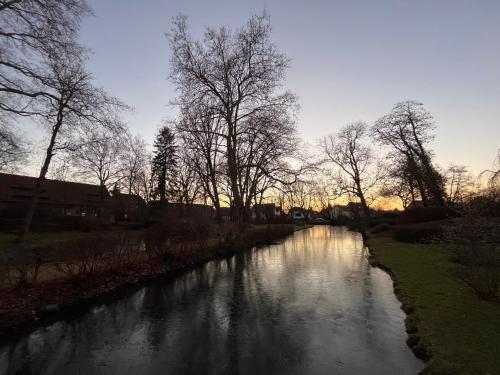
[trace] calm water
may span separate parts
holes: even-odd
[[[0,374],[228,374],[416,374],[423,366],[405,345],[404,316],[393,293],[391,279],[382,271],[369,266],[360,235],[341,228],[319,226],[293,234],[280,245],[274,245],[239,254],[228,260],[214,261],[201,268],[181,276],[172,281],[146,287],[113,303],[96,307],[85,315],[67,322],[59,322],[38,330],[8,346],[0,347]]]

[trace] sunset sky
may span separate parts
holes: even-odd
[[[168,81],[170,50],[164,33],[169,30],[172,17],[180,13],[187,15],[194,37],[201,37],[205,25],[226,25],[236,28],[244,24],[251,15],[265,10],[270,14],[273,27],[273,40],[292,61],[285,86],[297,94],[301,107],[297,127],[302,137],[312,144],[320,137],[337,130],[349,121],[362,120],[370,123],[389,111],[395,102],[410,99],[421,101],[434,116],[438,127],[433,147],[439,165],[446,167],[452,162],[468,166],[475,173],[491,166],[500,144],[500,1],[300,1],[174,0],[118,1],[108,0],[91,0],[96,15],[84,21],[81,41],[94,51],[88,68],[95,74],[97,82],[135,108],[127,117],[130,127],[150,142],[162,118],[175,117],[176,109],[168,105],[175,95],[173,85]]]

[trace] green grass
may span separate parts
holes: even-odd
[[[0,233],[0,252],[13,245],[17,237],[13,234],[7,233]]]
[[[61,231],[59,232],[33,232],[29,233],[26,239],[26,242],[36,245],[46,245],[51,243],[60,242],[66,241],[74,239],[83,238],[94,235],[96,234],[91,232],[71,231]],[[2,251],[16,245],[16,243],[18,236],[14,234],[10,233],[0,233],[0,251]]]
[[[434,374],[500,374],[500,303],[480,300],[472,290],[452,275],[450,271],[454,266],[449,260],[449,255],[446,250],[436,245],[412,244],[394,241],[386,234],[370,238],[368,244],[375,252],[377,260],[392,271],[397,281],[401,299],[414,307],[415,313],[419,320],[418,332],[426,346],[431,352],[432,356],[427,365],[427,372]]]

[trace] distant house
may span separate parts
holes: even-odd
[[[332,211],[333,219],[337,219],[340,217],[351,219],[355,218],[364,217],[365,213],[362,206],[360,202],[350,202],[346,205],[337,205],[333,206]]]
[[[64,216],[110,216],[110,211],[109,202],[110,196],[107,189],[101,190],[100,186],[82,183],[46,179],[43,183],[34,218],[50,218]],[[12,219],[24,217],[30,204],[34,191],[37,178],[33,177],[10,174],[0,173],[0,217],[3,219]]]
[[[232,221],[233,219],[233,209],[230,207],[220,207],[220,210],[221,220],[226,221]]]
[[[292,207],[289,211],[289,216],[294,220],[304,220],[306,219],[305,210],[299,207]]]
[[[407,209],[411,209],[420,208],[424,207],[422,200],[414,200],[405,208]]]
[[[212,206],[201,204],[188,204],[175,202],[169,203],[152,202],[149,205],[150,212],[153,217],[160,220],[165,219],[173,221],[179,220],[202,221],[208,221],[213,219],[215,215],[215,211]]]
[[[333,206],[328,205],[326,208],[322,209],[320,213],[324,219],[330,222],[334,219],[335,219],[335,211]]]
[[[310,209],[309,209],[305,211],[305,216],[307,221],[312,224],[323,224],[328,223],[328,221],[323,215],[323,214],[317,211]]]
[[[122,221],[133,222],[142,220],[144,217],[146,209],[146,204],[142,197],[132,194],[127,194],[121,193],[117,191],[113,191],[112,199],[111,200],[113,208],[114,218],[117,221]]]
[[[265,223],[272,222],[281,217],[283,213],[280,207],[275,206],[272,202],[268,204],[257,204],[253,206],[251,212],[252,220],[257,223]]]
[[[333,219],[337,219],[340,217],[352,218],[353,214],[349,207],[341,205],[336,205],[331,208],[331,214]]]
[[[365,214],[365,212],[361,203],[357,202],[349,202],[347,205],[347,207],[351,212],[352,217],[363,217]]]

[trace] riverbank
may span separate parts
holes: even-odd
[[[437,245],[405,243],[393,240],[388,232],[371,236],[367,243],[371,254],[370,260],[372,264],[386,270],[394,280],[394,291],[402,303],[402,309],[407,313],[406,326],[408,334],[408,344],[417,356],[427,361],[423,373],[440,374],[500,374],[500,358],[498,351],[500,340],[500,303],[479,299],[472,289],[452,274],[454,265],[450,260],[450,255],[446,249]]]
[[[24,330],[29,330],[53,320],[62,318],[67,314],[87,308],[96,302],[111,299],[120,294],[148,282],[162,278],[170,278],[180,273],[194,268],[214,259],[228,257],[238,252],[246,251],[255,246],[275,242],[303,228],[293,225],[271,225],[273,226],[249,227],[237,238],[214,245],[203,247],[202,251],[194,251],[190,248],[183,252],[176,251],[174,256],[165,257],[165,253],[154,260],[143,258],[125,267],[107,268],[103,271],[76,277],[70,277],[22,286],[0,288],[0,338],[7,338]]]

